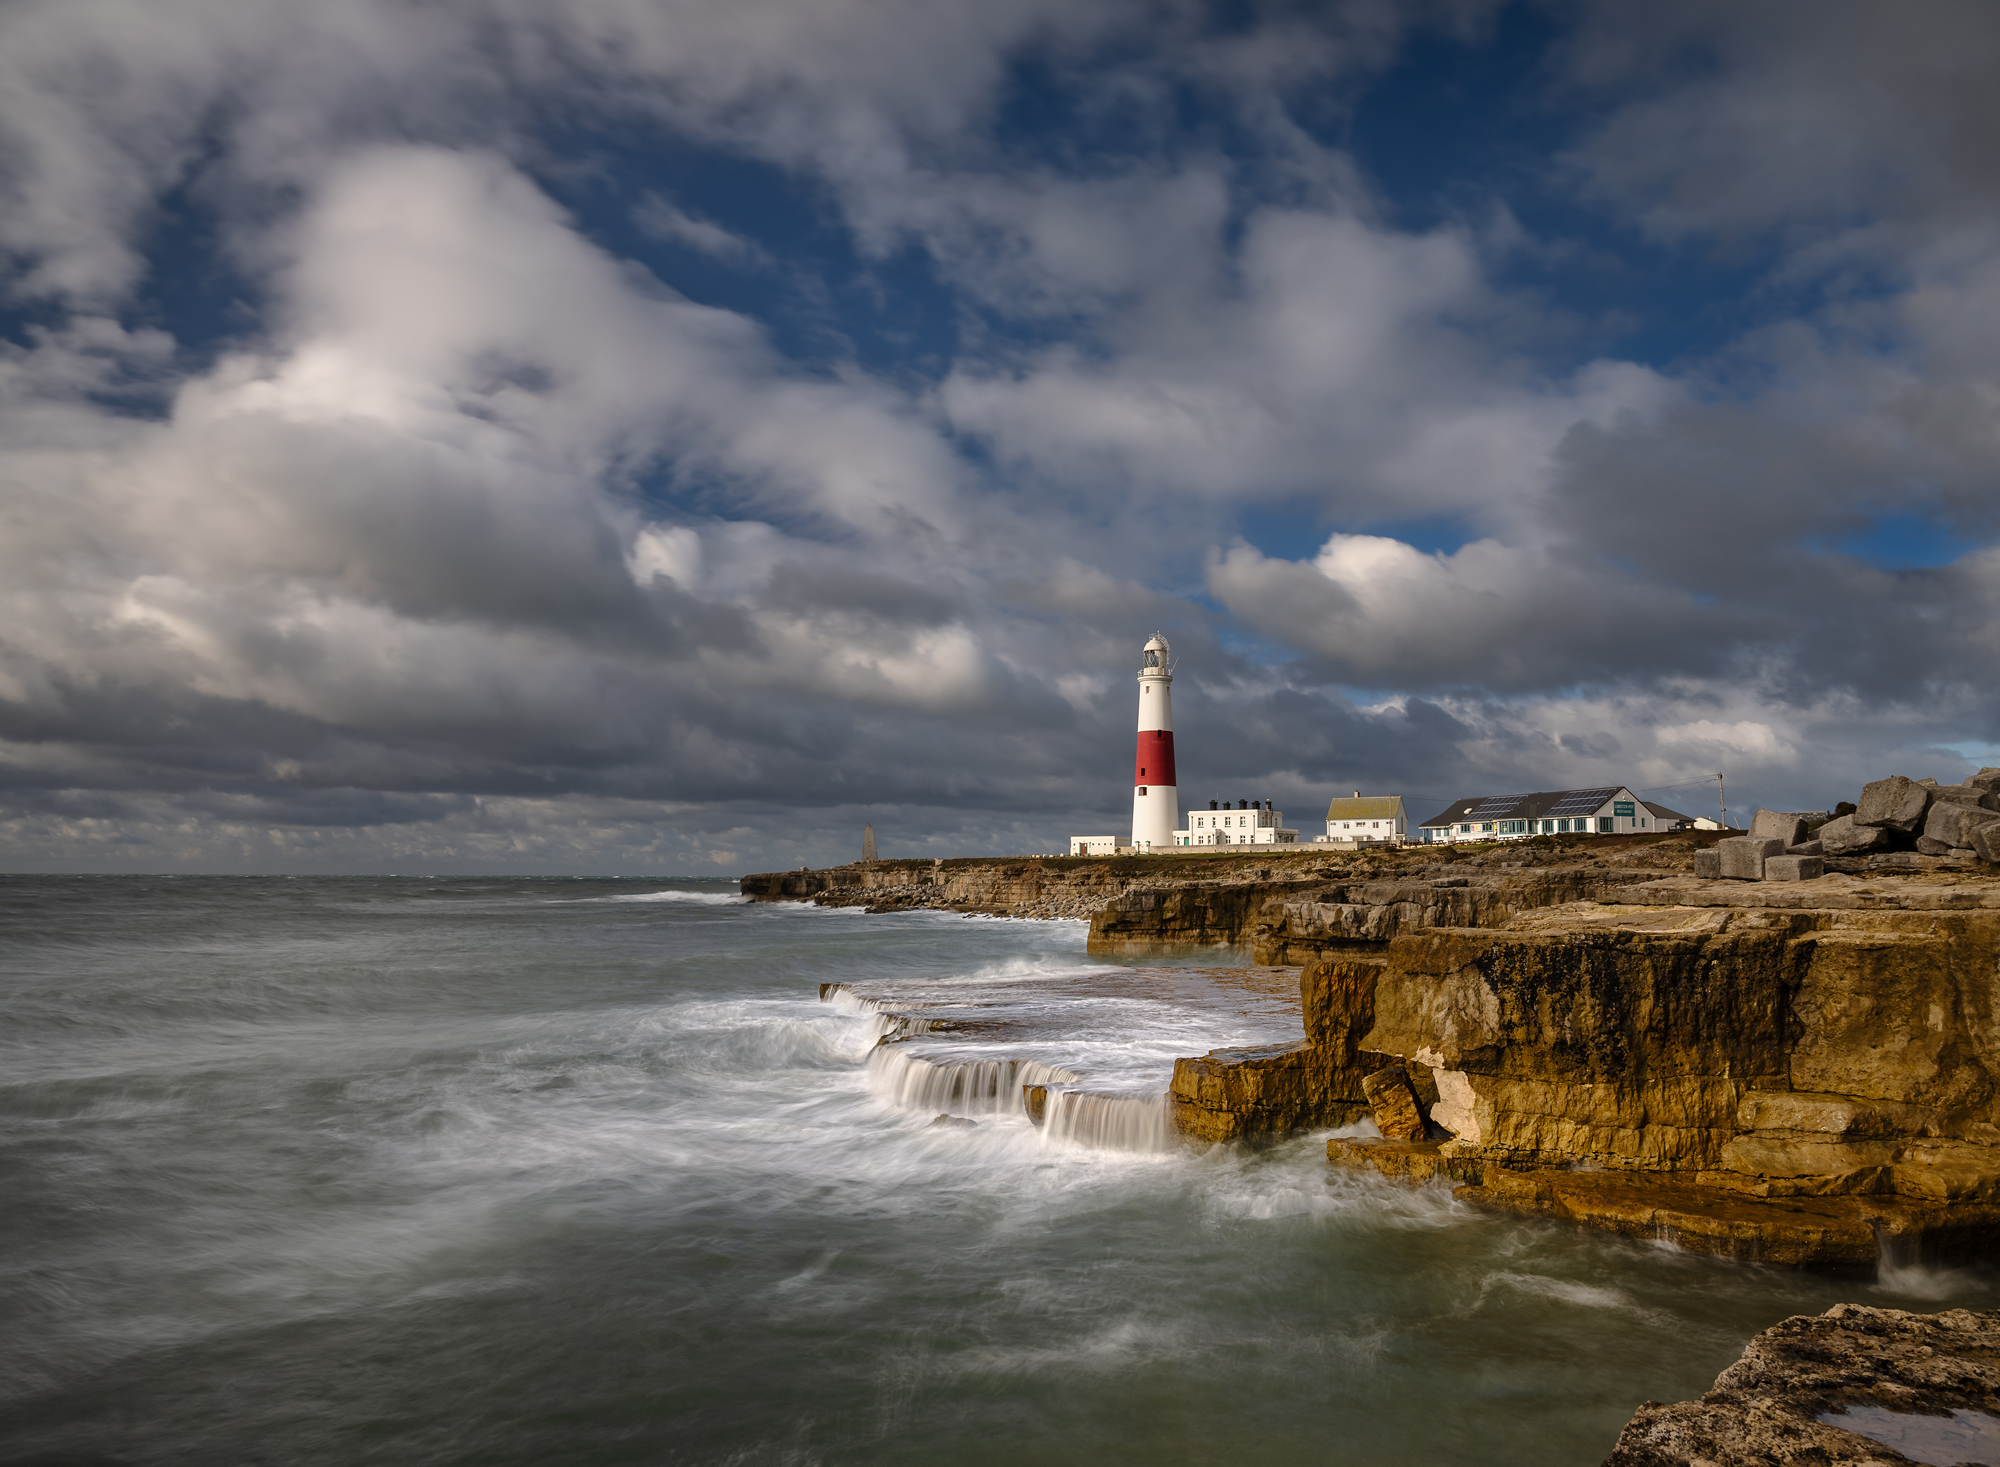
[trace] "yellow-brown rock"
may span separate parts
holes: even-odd
[[[1427,1129],[1407,1072],[1401,1064],[1386,1067],[1362,1077],[1362,1091],[1369,1105],[1371,1116],[1384,1138],[1394,1141],[1411,1142],[1425,1140]]]
[[[1300,986],[1308,1043],[1288,1061],[1292,1074],[1349,1074],[1373,1055],[1408,1069],[1428,1122],[1452,1134],[1438,1156],[1483,1169],[1466,1199],[1773,1262],[1840,1265],[1873,1259],[1878,1236],[1899,1237],[1939,1255],[2000,1239],[2000,882],[1989,876],[1915,877],[1876,884],[1838,875],[1759,891],[1738,884],[1664,880],[1602,900],[1521,911],[1495,928],[1422,928],[1393,937],[1378,958],[1326,957],[1305,966]],[[1351,1110],[1352,1090],[1322,1086],[1262,1112],[1287,1126],[1339,1124]],[[1212,1055],[1204,1078],[1215,1100],[1204,1135],[1253,1135],[1257,1121],[1232,1129],[1221,1117],[1231,1085],[1226,1058]],[[1396,1153],[1343,1144],[1340,1160],[1419,1174]],[[1312,1100],[1341,1100],[1315,1114]]]

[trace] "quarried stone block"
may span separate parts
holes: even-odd
[[[1934,788],[1903,776],[1892,777],[1865,785],[1854,818],[1856,825],[1891,829],[1914,835],[1921,825],[1932,798]]]
[[[1791,881],[1816,879],[1825,873],[1823,859],[1817,855],[1773,855],[1764,862],[1764,881]]]
[[[1720,855],[1714,849],[1703,849],[1695,853],[1693,860],[1693,873],[1695,877],[1705,879],[1718,879],[1721,874]]]
[[[2000,864],[2000,824],[1982,827],[1973,833],[1972,849],[1980,860]]]
[[[1751,837],[1779,839],[1787,847],[1801,843],[1805,837],[1805,822],[1795,815],[1760,808],[1754,815],[1749,832]]]
[[[1941,801],[1984,808],[1991,810],[2000,810],[2000,794],[1967,781],[1960,784],[1938,787],[1933,796],[1933,806]]]
[[[1726,879],[1763,880],[1766,860],[1774,856],[1783,856],[1786,843],[1780,839],[1743,836],[1720,840],[1714,848],[1720,858],[1720,876]]]
[[[1922,835],[1932,841],[1942,843],[1946,848],[1971,846],[1973,832],[1984,825],[2000,821],[2000,814],[1981,806],[1940,800],[1933,803],[1926,817]],[[1920,840],[1919,849],[1924,849]]]
[[[1857,825],[1852,814],[1833,819],[1820,827],[1816,835],[1824,854],[1832,856],[1859,855],[1890,848],[1894,842],[1893,832],[1882,828]]]

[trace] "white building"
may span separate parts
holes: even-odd
[[[1191,811],[1187,828],[1173,832],[1173,844],[1181,846],[1281,845],[1298,843],[1298,831],[1284,827],[1282,812],[1275,811],[1272,801],[1240,801],[1234,810],[1211,799],[1208,811]]]
[[[1336,797],[1331,800],[1326,816],[1326,840],[1337,842],[1400,844],[1407,839],[1406,816],[1402,798],[1398,795],[1364,797],[1357,789],[1351,797]]]
[[[1071,836],[1069,855],[1076,856],[1105,856],[1131,853],[1131,846],[1125,838],[1112,835],[1095,836]]]
[[[1672,826],[1660,820],[1628,787],[1604,787],[1588,789],[1460,799],[1420,826],[1418,840],[1430,843],[1505,841],[1547,834],[1598,834],[1651,833]]]

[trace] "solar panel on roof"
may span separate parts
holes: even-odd
[[[1550,817],[1584,815],[1593,813],[1616,794],[1616,788],[1569,791],[1547,813]]]
[[[1490,798],[1481,802],[1466,813],[1469,819],[1487,819],[1503,815],[1519,804],[1526,797],[1521,795],[1511,795],[1503,797]]]

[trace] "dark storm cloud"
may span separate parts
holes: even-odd
[[[0,836],[12,865],[444,869],[727,869],[846,855],[870,810],[905,853],[1044,848],[1124,819],[1136,648],[1155,627],[1172,636],[1187,796],[1276,797],[1302,829],[1333,789],[1400,788],[1417,801],[1586,782],[1670,786],[1723,766],[1776,803],[1813,805],[1893,761],[1951,775],[1995,725],[2000,350],[1989,72],[2000,24],[1980,5],[1551,6],[1552,49],[1521,62],[1494,115],[1544,108],[1560,148],[1438,185],[1452,205],[1387,196],[1398,158],[1349,150],[1341,121],[1410,47],[1493,47],[1498,5],[856,4],[464,3],[74,0],[0,15],[0,243],[13,322],[0,354]],[[1556,272],[1523,287],[1520,263],[1608,256],[1636,237],[1727,282],[1700,310],[1744,324],[1689,359],[1626,359]],[[1923,530],[1946,550],[1900,560],[1888,541]],[[1531,223],[1553,190],[1573,224]]]

